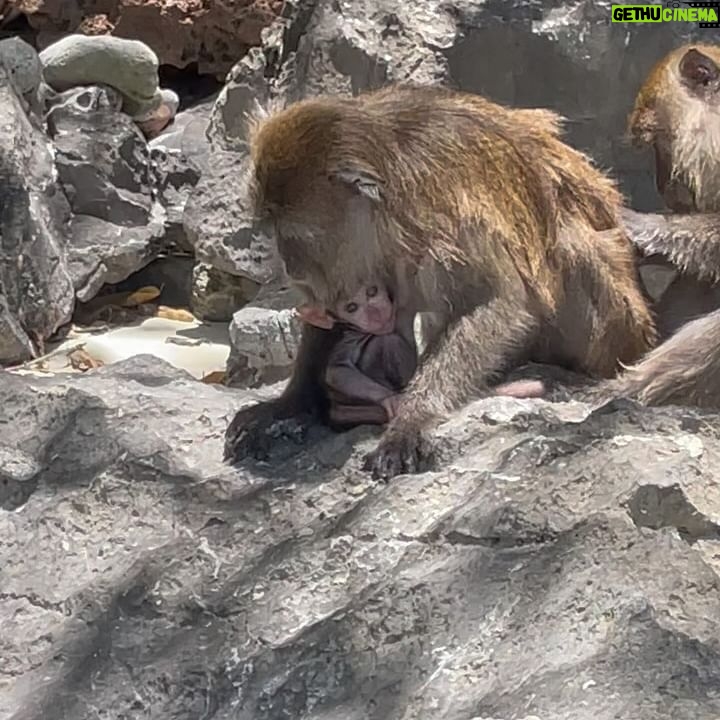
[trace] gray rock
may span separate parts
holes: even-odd
[[[114,109],[112,92],[109,96],[105,88],[89,87],[76,90],[60,104],[54,106],[48,115],[48,128],[56,150],[56,164],[60,181],[75,213],[91,215],[119,225],[130,226],[145,225],[149,219],[152,200],[148,147],[140,131],[130,118]]]
[[[45,81],[55,90],[64,91],[77,86],[92,85],[108,85],[117,89],[123,97],[123,110],[133,116],[142,116],[158,107],[162,101],[158,83],[158,58],[148,46],[141,42],[107,35],[90,36],[71,34],[46,47],[40,54]]]
[[[720,598],[716,592],[718,568],[717,417],[678,409],[642,410],[628,402],[588,415],[585,406],[492,398],[473,404],[436,431],[444,456],[439,470],[375,485],[358,468],[375,435],[364,428],[342,435],[315,430],[281,462],[232,470],[219,462],[227,416],[252,397],[200,382],[154,358],[140,357],[63,381],[9,376],[0,386],[3,466],[28,489],[17,512],[0,511],[0,544],[3,674],[0,678],[3,717],[25,720],[146,716],[158,720],[207,717],[240,720],[303,718],[595,720],[599,719],[706,720],[720,716]]]
[[[58,176],[75,212],[71,225],[70,270],[78,298],[85,303],[105,284],[117,283],[139,270],[166,250],[189,250],[182,221],[185,202],[198,177],[198,171],[178,153],[150,149],[133,121],[120,111],[122,99],[116,90],[108,86],[73,89],[52,98],[48,116],[48,127],[55,145]]]
[[[11,37],[0,41],[0,63],[4,66],[11,83],[17,94],[31,105],[35,102],[38,89],[42,79],[42,67],[38,54],[30,44],[17,37]]]
[[[154,119],[157,115],[159,109],[164,106],[168,109],[170,120],[175,117],[180,103],[180,99],[177,93],[170,89],[160,89],[160,106],[152,108],[142,113],[134,114],[133,119],[137,122],[143,122]]]
[[[226,273],[218,269],[199,262],[194,268],[193,277],[191,305],[193,313],[197,318],[211,322],[230,322],[234,312],[256,296],[259,288],[258,284],[248,279]]]
[[[160,216],[153,219],[146,225],[138,227],[124,227],[90,215],[75,215],[70,224],[71,234],[68,252],[69,270],[78,300],[86,302],[93,298],[104,285],[120,282],[142,268],[162,253],[168,247],[164,218]]]
[[[180,151],[189,164],[197,170],[207,167],[210,147],[207,131],[210,116],[216,99],[213,98],[186,109],[178,113],[171,124],[157,137],[150,140],[149,144],[152,150]]]
[[[54,183],[52,157],[49,144],[43,134],[31,124],[4,68],[0,67],[0,195],[0,329],[0,363],[5,364],[28,360],[41,348],[44,341],[69,320],[74,304],[72,284],[67,269],[65,227],[69,214],[68,202]]]
[[[273,240],[256,226],[247,206],[246,197],[246,157],[241,153],[216,149],[209,155],[207,167],[185,205],[184,224],[187,236],[199,260],[226,272],[244,277],[258,283],[265,283],[277,277],[280,267]]]
[[[13,510],[22,506],[37,488],[37,482],[42,466],[33,458],[15,449],[0,444],[0,508],[7,510]]]
[[[253,301],[233,314],[229,330],[231,348],[226,367],[226,384],[235,387],[258,387],[264,384],[276,383],[289,377],[298,350],[301,331],[301,324],[292,311],[302,300],[294,288],[281,287],[271,284],[262,287]]]
[[[264,45],[262,49],[254,48],[233,68],[213,107],[206,133],[210,146],[199,182],[188,201],[184,222],[187,235],[199,259],[230,273],[237,274],[259,283],[272,282],[283,275],[272,241],[257,226],[247,208],[247,159],[245,141],[249,114],[271,106],[276,94],[271,79],[281,53],[285,19],[281,19],[264,31]]]
[[[214,146],[227,150],[242,148],[247,135],[249,117],[260,107],[265,107],[270,101],[271,89],[266,76],[266,58],[264,48],[253,48],[238,63],[228,75],[226,83],[213,106],[208,131],[208,136]],[[273,42],[267,38],[266,43]]]
[[[175,243],[184,250],[193,250],[186,237],[183,222],[184,210],[188,199],[199,179],[199,173],[196,167],[184,154],[181,150],[173,150],[160,147],[151,147],[150,154],[153,183],[156,198],[164,209],[166,216],[166,232],[173,237]]]

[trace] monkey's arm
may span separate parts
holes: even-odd
[[[459,407],[473,397],[489,391],[487,384],[520,349],[530,347],[538,328],[537,320],[526,310],[525,295],[520,291],[515,293],[507,292],[456,321],[428,346],[417,372],[405,392],[395,420],[390,424],[377,449],[367,456],[366,465],[375,478],[387,479],[401,473],[423,472],[431,458],[422,435],[423,427],[434,417],[440,416]]]
[[[236,414],[226,430],[224,449],[224,459],[233,462],[237,462],[249,456],[259,459],[268,459],[271,444],[278,438],[278,421],[297,420],[304,424],[315,418],[327,400],[321,381],[329,353],[337,341],[337,333],[323,330],[304,323],[292,375],[280,397],[242,409]]]
[[[716,282],[720,279],[720,214],[709,213],[703,214],[677,214],[641,213],[625,208],[623,212],[623,220],[631,241],[645,256],[662,255],[684,273],[693,275],[700,279]]]

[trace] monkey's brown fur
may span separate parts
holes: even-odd
[[[655,153],[657,187],[669,208],[678,212],[720,210],[720,113],[717,106],[720,76],[715,76],[720,60],[720,47],[706,44],[691,44],[677,48],[656,64],[638,93],[634,108],[629,119],[629,131],[636,143],[650,145]]]
[[[644,214],[628,210],[624,212],[625,225],[634,243],[646,257],[655,254],[663,255],[683,273],[698,279],[716,282],[720,277],[720,191],[720,46],[693,44],[683,46],[671,52],[656,64],[638,93],[633,111],[629,118],[629,131],[637,144],[649,145],[654,151],[656,184],[668,207],[678,213],[693,213],[672,215]]]
[[[650,144],[655,153],[657,188],[671,209],[692,214],[644,214],[624,210],[624,223],[635,244],[645,256],[661,255],[678,268],[681,274],[664,293],[657,309],[662,328],[678,331],[640,362],[626,371],[617,379],[600,385],[590,393],[590,399],[607,399],[614,396],[629,396],[651,405],[675,403],[720,408],[720,311],[716,310],[720,291],[720,224],[720,110],[720,46],[692,44],[674,50],[655,65],[639,92],[629,123],[630,132],[638,143]],[[708,310],[715,310],[702,317],[697,317]]]
[[[560,363],[598,377],[612,377],[619,364],[634,361],[655,344],[654,324],[638,283],[630,245],[621,231],[598,234],[617,227],[621,198],[613,183],[558,137],[559,118],[548,111],[513,110],[478,97],[439,88],[393,87],[352,99],[320,98],[298,103],[260,123],[251,134],[255,208],[273,224],[289,276],[327,307],[367,277],[383,273],[401,308],[435,313],[435,329],[398,413],[369,462],[375,475],[385,477],[422,467],[425,451],[421,433],[433,420],[485,392],[494,376],[526,359]],[[237,459],[252,449],[271,418],[291,416],[299,411],[298,390],[312,381],[299,378],[305,363],[299,360],[290,388],[273,406],[240,412],[227,431],[226,456]]]
[[[627,369],[620,378],[603,383],[587,393],[586,399],[592,401],[606,401],[615,397],[631,397],[647,405],[661,405],[672,404],[720,409],[720,309],[685,324],[671,337],[651,352],[639,363]]]

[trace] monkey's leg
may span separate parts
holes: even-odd
[[[387,413],[381,405],[370,405],[332,404],[329,411],[329,420],[332,428],[338,430],[344,430],[361,425],[383,425],[387,423],[388,419]]]
[[[421,472],[432,464],[433,452],[424,434],[426,428],[445,414],[462,406],[472,398],[491,393],[487,386],[488,381],[518,355],[520,349],[532,346],[538,325],[536,319],[515,299],[499,298],[477,309],[470,315],[461,318],[428,346],[417,372],[405,392],[396,417],[390,424],[380,441],[378,448],[367,456],[365,466],[377,478],[389,479],[399,474]]]
[[[528,379],[526,380],[517,380],[504,383],[495,386],[491,389],[495,395],[502,396],[520,398],[535,398],[542,397],[546,391],[543,381]]]
[[[304,324],[297,356],[291,378],[280,397],[239,410],[225,431],[224,460],[235,463],[249,456],[259,460],[269,459],[271,444],[285,436],[303,436],[307,425],[315,419],[321,409],[325,396],[320,380],[328,354],[337,339],[338,335]]]
[[[717,282],[720,278],[720,214],[715,213],[695,214],[670,214],[640,213],[624,207],[622,214],[624,224],[631,242],[646,256],[662,255],[672,262],[680,270],[701,279]]]

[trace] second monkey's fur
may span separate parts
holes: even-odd
[[[679,404],[720,409],[720,312],[717,308],[720,291],[720,113],[720,45],[690,44],[672,51],[656,64],[639,91],[629,122],[630,133],[638,143],[649,145],[654,153],[657,188],[672,211],[692,213],[661,215],[625,211],[624,219],[635,243],[646,256],[662,255],[682,272],[665,292],[657,308],[663,325],[677,331],[644,359],[623,372],[617,379],[601,384],[589,392],[589,400],[604,400],[619,396],[630,396],[648,405]],[[707,310],[714,310],[701,317],[696,317]]]
[[[272,222],[289,276],[315,300],[326,306],[371,275],[381,274],[404,310],[433,313],[434,322],[425,352],[395,420],[390,424],[372,460],[375,473],[387,476],[419,467],[419,434],[432,420],[488,391],[490,380],[526,359],[559,363],[597,377],[613,377],[620,362],[634,362],[655,344],[655,328],[638,281],[630,243],[618,228],[621,197],[612,182],[559,138],[558,117],[549,111],[508,109],[474,95],[427,87],[393,87],[354,98],[318,98],[297,103],[258,124],[250,141],[256,212]],[[273,404],[242,411],[227,430],[226,456],[237,459],[247,453],[270,419],[295,415],[308,403],[308,360],[299,358],[287,391]],[[313,341],[307,337],[304,352],[313,353]]]

